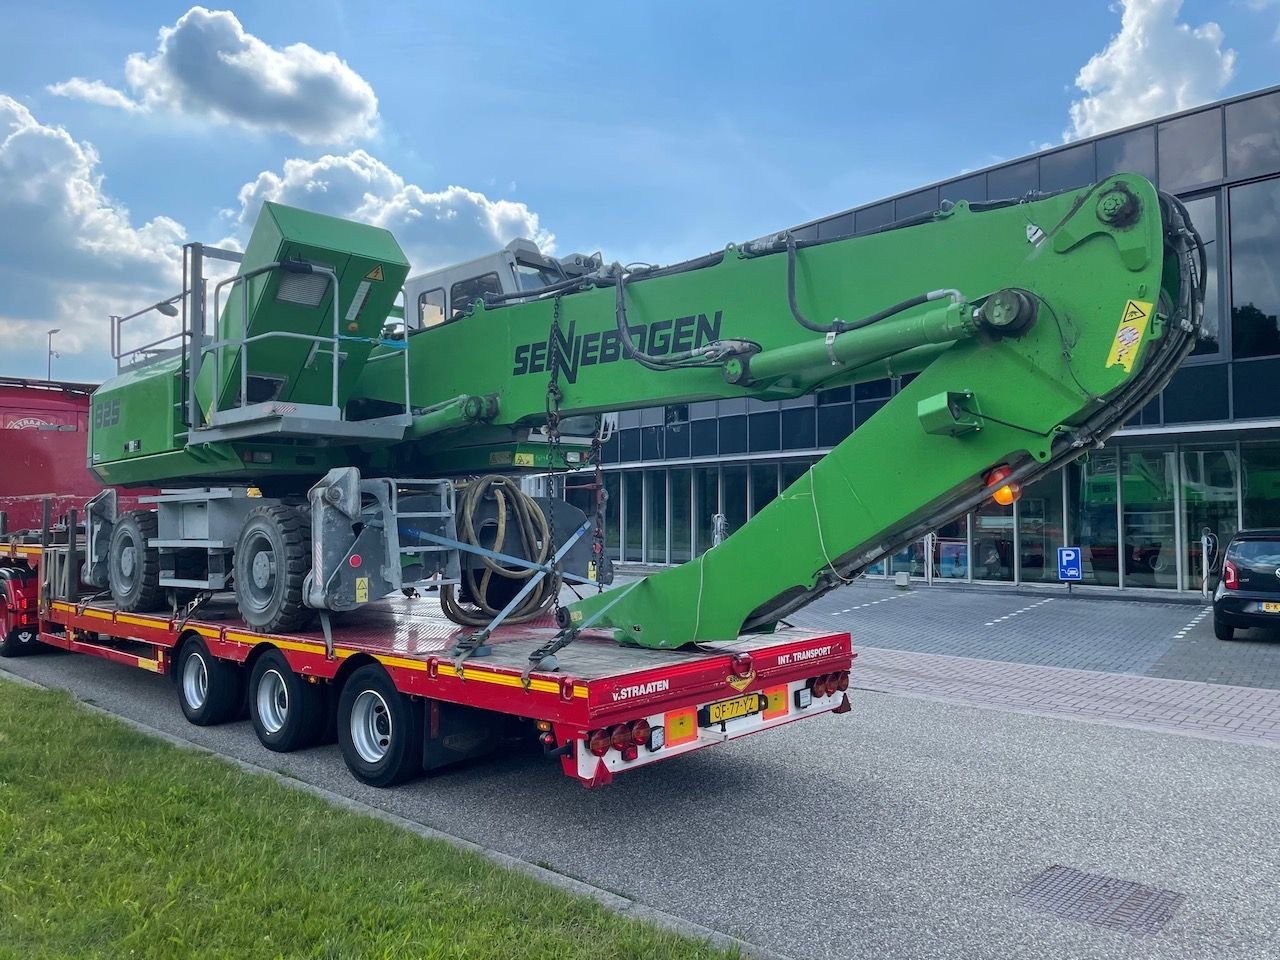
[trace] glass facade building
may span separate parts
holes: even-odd
[[[1223,540],[1240,527],[1280,524],[1280,93],[1279,86],[1057,148],[847,211],[796,228],[797,236],[824,238],[858,233],[937,208],[943,201],[1004,199],[1083,186],[1117,172],[1139,172],[1184,200],[1208,247],[1205,337],[1160,397],[1148,404],[1103,449],[1035,484],[1011,508],[991,504],[938,532],[933,542],[934,576],[962,581],[1057,582],[1056,547],[1072,543],[1083,549],[1085,582],[1120,588],[1200,589],[1201,536],[1207,529]],[[837,389],[790,401],[728,400],[625,412],[604,452],[608,501],[606,545],[617,560],[663,564],[683,562],[712,545],[714,515],[725,515],[730,533],[884,405],[903,384],[896,379]],[[924,572],[926,547],[917,543],[881,564],[883,572]],[[579,489],[568,494],[587,503],[590,492]]]

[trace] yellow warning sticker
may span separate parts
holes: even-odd
[[[1127,300],[1105,367],[1122,365],[1126,373],[1131,372],[1133,363],[1148,325],[1153,306],[1151,302]]]
[[[535,462],[533,453],[516,453],[514,456],[514,466],[534,466]]]
[[[363,279],[371,281],[383,281],[384,277],[383,266],[380,264],[374,266],[364,277]]]
[[[355,599],[357,603],[367,603],[369,599],[369,577],[357,577],[355,583]]]

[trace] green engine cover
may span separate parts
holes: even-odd
[[[333,404],[331,345],[276,335],[284,333],[332,338],[334,330],[334,298],[336,293],[340,336],[343,359],[339,372],[337,405],[344,406],[407,275],[409,263],[393,236],[385,229],[267,202],[258,218],[240,266],[241,275],[273,262],[300,261],[332,269],[337,276],[337,291],[326,273],[294,273],[278,268],[221,289],[222,315],[217,326],[218,340],[269,335],[244,347],[237,344],[205,352],[196,388],[204,415],[239,404],[241,388],[240,362],[247,355],[249,403],[271,400],[300,404]]]

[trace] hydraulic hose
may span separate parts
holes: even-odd
[[[461,541],[542,564],[549,562],[554,550],[546,516],[537,502],[520,488],[517,479],[489,474],[466,485],[457,508],[458,536]],[[532,568],[509,567],[490,557],[482,557],[480,568],[464,566],[461,576],[470,602],[463,602],[454,585],[442,587],[440,599],[442,610],[452,622],[465,626],[486,627],[535,572]],[[559,597],[562,579],[557,571],[547,574],[503,622],[512,624],[527,622],[545,615]],[[496,528],[490,541],[483,543],[479,535],[488,527],[480,518],[482,504],[487,498],[496,502]]]

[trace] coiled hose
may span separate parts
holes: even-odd
[[[488,475],[466,484],[457,507],[458,536],[461,541],[543,564],[548,562],[554,550],[545,513],[535,499],[524,492],[514,478],[497,475]],[[442,587],[440,599],[443,612],[454,624],[485,627],[537,571],[529,568],[509,567],[490,557],[482,557],[480,568],[464,566],[461,576],[469,602],[464,602],[453,584]],[[559,597],[562,579],[558,571],[545,576],[503,623],[523,623],[545,615]],[[481,521],[482,505],[487,498],[496,502],[496,520]],[[493,535],[482,542],[479,534],[491,527]]]

